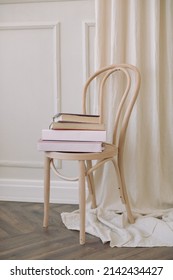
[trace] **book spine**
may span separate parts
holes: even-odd
[[[44,141],[40,140],[38,143],[37,148],[40,151],[47,151],[72,152],[102,152],[103,148],[102,142],[81,142],[73,141],[75,142],[55,141]]]
[[[104,124],[87,123],[68,122],[62,121],[64,122],[52,122],[50,126],[51,129],[56,130],[61,130],[59,129],[66,130],[95,130],[99,131],[101,130],[105,130],[105,128]]]
[[[106,140],[106,131],[85,131],[75,130],[77,131],[69,130],[59,130],[43,129],[42,132],[42,140],[60,140],[79,141],[100,141],[105,142]]]

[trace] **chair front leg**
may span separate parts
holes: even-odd
[[[85,212],[86,202],[85,185],[85,165],[83,160],[80,160],[79,163],[79,202],[80,220],[80,234],[79,241],[81,245],[85,244]]]
[[[44,166],[44,212],[43,227],[48,227],[49,208],[50,189],[50,160],[51,162],[50,158],[45,155]]]
[[[88,186],[89,192],[91,196],[92,207],[93,209],[97,207],[96,202],[95,186],[94,183],[93,173],[91,171],[91,173],[87,175],[88,182]],[[92,163],[91,160],[87,160],[87,168],[89,171],[92,167]]]

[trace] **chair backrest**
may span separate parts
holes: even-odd
[[[105,91],[104,90],[105,84],[107,80],[113,73],[121,71],[124,75],[126,81],[123,80],[123,83],[125,83],[125,89],[122,94],[116,114],[115,119],[113,137],[113,144],[120,148],[124,146],[125,136],[130,116],[138,94],[140,86],[140,75],[139,71],[135,66],[128,64],[119,64],[115,65],[112,65],[102,68],[93,74],[87,81],[84,87],[83,92],[83,113],[86,114],[87,96],[91,84],[96,78],[99,84],[98,89],[99,91],[98,112],[100,116],[100,123],[104,123],[103,115],[104,105],[103,99]],[[128,103],[125,107],[124,105],[128,97]],[[132,83],[132,79],[135,81]],[[127,96],[130,94],[130,98]],[[133,88],[131,87],[133,83]],[[120,121],[121,118],[121,123]]]

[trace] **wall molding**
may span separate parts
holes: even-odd
[[[91,60],[91,52],[96,50],[91,50],[91,48],[90,44],[92,39],[91,38],[91,31],[94,27],[95,30],[95,22],[94,22],[87,21],[83,22],[83,85],[95,70],[95,61],[94,60],[93,67],[94,69],[92,69]],[[89,92],[89,94],[87,98],[87,110],[89,114],[91,111],[91,97]],[[93,48],[94,46],[94,41],[93,43]],[[95,53],[94,56],[95,58]],[[90,92],[90,88],[89,91]]]
[[[54,97],[53,102],[54,114],[60,111],[61,109],[61,50],[60,46],[61,42],[60,33],[60,22],[17,22],[13,23],[7,22],[9,23],[0,23],[0,31],[19,30],[34,30],[51,29],[53,32],[53,37],[54,59],[54,66],[53,64],[54,72],[54,94],[53,92]],[[41,162],[27,161],[14,161],[8,160],[2,159],[4,160],[0,160],[0,167],[7,167],[28,168],[43,168],[43,163]],[[57,166],[57,168],[61,168],[61,161],[58,161]]]
[[[43,162],[27,161],[8,161],[0,160],[0,167],[8,167],[23,168],[43,168],[44,165]]]
[[[8,201],[31,202],[43,202],[44,189],[43,188],[43,181],[41,180],[27,180],[5,179],[0,179],[0,200],[3,201]],[[74,204],[78,204],[78,182],[51,181],[51,190],[50,201],[51,203]]]
[[[85,82],[87,78],[91,75],[90,68],[90,60],[89,62],[90,55],[90,51],[91,51],[89,46],[90,44],[90,36],[91,28],[95,28],[95,22],[85,22],[87,21],[83,22],[83,53],[83,57],[84,73],[84,82]]]
[[[85,0],[0,0],[0,4],[22,4],[31,3],[35,3],[50,2],[58,2],[73,1],[87,1]],[[90,1],[95,1],[93,0],[87,0]]]
[[[24,30],[41,29],[53,29],[57,27],[60,23],[58,22],[14,22],[12,23],[8,22],[2,23],[1,21],[0,26],[0,30]]]

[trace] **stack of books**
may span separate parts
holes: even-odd
[[[43,129],[41,138],[38,142],[38,146],[37,147],[39,151],[47,151],[68,152],[102,152],[104,148],[104,143],[106,140],[106,132],[103,124],[100,123],[100,116],[96,115],[73,114],[61,113],[53,116],[53,121],[48,129]]]

